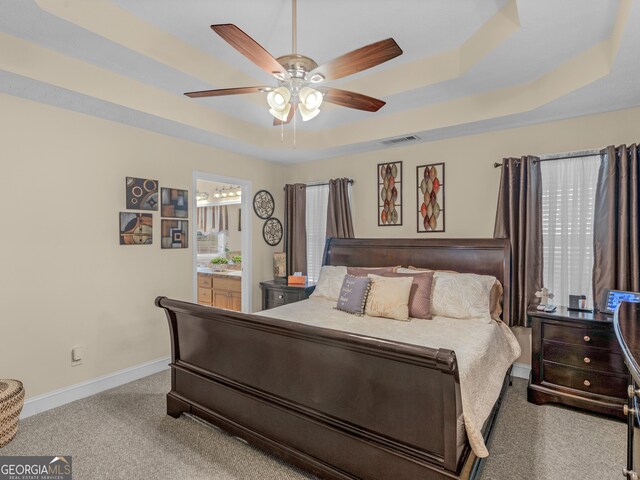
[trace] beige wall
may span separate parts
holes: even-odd
[[[492,237],[500,170],[493,168],[493,163],[506,156],[537,155],[600,148],[610,144],[638,142],[640,119],[640,108],[621,111],[526,127],[407,146],[295,165],[286,169],[288,182],[302,182],[347,176],[354,179],[353,200],[354,229],[357,237],[446,237],[453,238]],[[446,233],[416,234],[416,195],[414,185],[416,181],[416,165],[445,162],[445,193]],[[377,227],[377,204],[376,163],[403,160],[403,189],[404,219],[402,227]],[[524,351],[518,363],[530,363],[530,335],[527,329],[515,329]]]
[[[192,174],[194,170],[251,180],[253,190],[267,189],[275,195],[277,216],[282,217],[282,168],[266,162],[10,96],[0,94],[0,117],[2,172],[0,176],[0,190],[3,204],[0,291],[2,310],[0,317],[0,376],[24,380],[29,397],[54,390],[169,355],[168,330],[164,313],[152,304],[157,294],[192,301],[192,249],[160,250],[160,214],[154,211],[153,246],[119,246],[118,213],[125,210],[125,176],[133,176],[157,179],[160,185],[192,190]],[[258,281],[272,278],[272,248],[267,246],[261,236],[262,222],[252,214],[253,308],[260,308]],[[85,345],[84,365],[70,367],[70,349],[76,345]]]

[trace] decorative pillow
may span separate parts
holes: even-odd
[[[337,303],[336,309],[361,316],[364,312],[367,298],[370,289],[371,279],[366,277],[358,277],[347,274],[344,278]]]
[[[402,277],[392,278],[369,274],[372,282],[366,304],[365,313],[370,316],[383,317],[406,321],[409,320],[409,298],[413,282],[413,278],[409,277]]]
[[[501,321],[500,315],[502,314],[503,308],[502,310],[503,295],[504,291],[501,282],[496,278],[490,292],[489,309],[491,318],[497,321]],[[400,268],[396,271],[399,273],[424,272],[433,271],[439,273],[460,273],[458,272],[443,270],[445,271],[440,270],[436,271],[429,269],[410,266],[407,268]]]
[[[347,270],[345,266],[322,266],[319,278],[314,291],[310,296],[314,298],[323,298],[337,302],[344,278],[347,273]]]
[[[389,267],[347,267],[347,274],[350,275],[360,277],[365,277],[369,274],[379,275],[383,273],[389,273],[394,272],[400,267],[396,266],[391,266]]]
[[[431,310],[431,296],[434,271],[420,272],[414,272],[409,273],[390,272],[380,274],[380,276],[387,277],[408,277],[412,278],[412,285],[409,298],[409,316],[413,318],[428,319],[432,319]]]
[[[452,273],[437,271],[434,276],[432,295],[431,314],[460,319],[470,318],[491,320],[490,302],[491,290],[497,278],[492,276],[463,273]]]

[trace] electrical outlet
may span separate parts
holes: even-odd
[[[81,365],[83,361],[84,355],[84,347],[80,346],[76,346],[78,347],[73,347],[71,351],[71,365],[74,366]]]

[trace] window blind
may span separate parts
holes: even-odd
[[[594,199],[600,159],[598,155],[588,157],[572,158],[541,162],[542,186],[542,226],[543,248],[543,285],[555,294],[553,304],[569,306],[569,295],[586,295],[588,307],[593,307],[592,281],[593,259],[593,227]]]
[[[309,282],[317,282],[322,264],[322,258],[324,250],[326,238],[327,210],[328,206],[329,185],[308,185],[306,191],[306,219],[307,241],[307,274]]]

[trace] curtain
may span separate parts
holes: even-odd
[[[587,305],[592,306],[593,234],[594,200],[600,158],[597,154],[589,157],[570,158],[541,162],[542,204],[543,285],[555,294],[553,304],[568,305],[569,295],[585,294],[587,298]]]
[[[509,238],[511,246],[511,275],[512,279],[510,293],[511,317],[508,323],[513,326],[528,326],[527,309],[534,298],[534,293],[542,287],[542,268],[543,262],[542,251],[541,202],[541,182],[540,163],[538,157],[526,156],[519,159],[507,158],[503,160],[494,232],[494,238]]]
[[[354,232],[349,197],[349,180],[346,178],[333,179],[329,181],[329,192],[327,212],[326,231],[326,238],[334,237],[339,238],[354,238]]]
[[[640,251],[639,187],[640,186],[638,144],[628,146],[624,145],[618,147],[610,146],[602,151],[595,198],[594,221],[594,248],[593,289],[596,305],[599,308],[606,288],[640,292]]]
[[[198,230],[206,234],[213,232],[228,231],[228,209],[226,205],[222,206],[217,206],[197,207],[197,226]]]
[[[307,251],[306,228],[306,184],[285,184],[285,250],[287,261],[287,275],[291,275],[295,272],[302,272],[303,276],[307,274]]]
[[[327,214],[329,195],[329,184],[321,184],[319,185],[308,185],[306,191],[306,223],[307,245],[307,275],[310,282],[317,282],[322,265],[324,250],[327,236]]]

